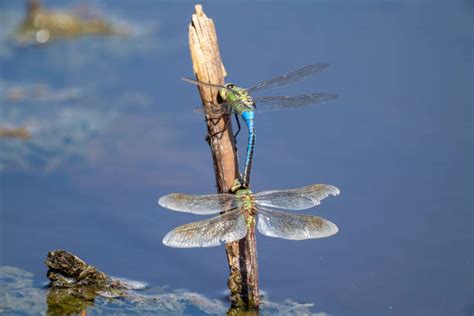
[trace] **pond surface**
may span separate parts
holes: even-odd
[[[332,67],[312,78],[290,88],[269,91],[276,94],[301,94],[309,92],[338,92],[338,101],[289,112],[271,113],[256,117],[257,140],[252,178],[252,191],[300,187],[317,182],[336,185],[342,192],[306,213],[319,215],[339,225],[340,232],[332,238],[296,242],[257,236],[261,287],[271,301],[282,302],[288,298],[300,303],[312,303],[311,311],[339,315],[369,314],[462,315],[473,314],[474,254],[473,212],[472,7],[467,1],[439,2],[415,1],[343,2],[297,2],[220,4],[203,2],[205,13],[214,20],[229,81],[247,86],[315,62],[329,62]],[[30,129],[30,138],[0,138],[0,265],[16,267],[34,274],[33,284],[39,289],[46,279],[44,261],[48,250],[62,248],[73,252],[109,274],[174,289],[185,288],[225,305],[227,268],[224,248],[178,249],[163,247],[160,239],[175,226],[204,218],[164,210],[157,205],[158,197],[171,192],[202,194],[215,192],[213,169],[202,114],[192,112],[200,104],[196,88],[178,79],[193,74],[187,43],[187,26],[194,9],[192,2],[116,1],[91,1],[87,3],[113,21],[131,28],[129,37],[104,36],[86,37],[38,46],[17,45],[9,36],[25,14],[21,1],[0,1],[0,122],[2,127]],[[45,1],[49,7],[68,8],[68,1]],[[239,148],[242,156],[247,137],[239,135]]]

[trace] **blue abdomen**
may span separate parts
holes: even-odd
[[[254,112],[252,111],[244,111],[241,115],[243,119],[248,127],[248,143],[246,155],[246,161],[245,163],[246,167],[250,167],[253,154],[253,152],[255,144],[255,140],[254,119]]]
[[[242,117],[249,129],[249,131],[253,130],[254,126],[254,112],[252,111],[244,111],[241,115]]]

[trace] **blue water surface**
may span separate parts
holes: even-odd
[[[289,88],[268,91],[277,94],[300,94],[308,92],[338,92],[338,101],[292,111],[256,116],[257,140],[252,178],[252,191],[299,187],[315,183],[329,183],[340,188],[341,196],[328,198],[320,206],[307,212],[325,217],[338,225],[341,232],[331,238],[296,242],[257,236],[261,287],[273,302],[289,298],[302,303],[314,303],[313,311],[339,315],[461,315],[473,314],[474,255],[473,210],[473,37],[472,26],[473,6],[467,1],[331,1],[226,2],[203,2],[205,13],[214,20],[228,80],[244,87],[314,62],[329,62],[331,67],[315,77]],[[0,139],[0,264],[15,266],[34,273],[39,283],[45,280],[44,258],[50,249],[67,248],[109,274],[176,288],[186,288],[213,298],[225,298],[228,271],[224,248],[178,249],[164,247],[160,240],[173,227],[203,218],[164,210],[156,204],[159,197],[172,192],[203,194],[215,192],[213,168],[202,114],[192,112],[200,103],[196,88],[178,79],[193,74],[188,48],[187,27],[194,9],[194,2],[124,1],[92,1],[86,2],[116,20],[131,26],[135,32],[130,38],[94,37],[58,42],[41,47],[20,47],[7,38],[25,11],[22,1],[0,2],[0,83],[4,86],[43,83],[57,89],[76,87],[84,91],[80,98],[53,103],[29,101],[14,103],[0,95],[0,121],[4,123],[33,125],[38,132],[28,141]],[[49,7],[68,8],[73,1],[44,1]],[[246,132],[238,137],[241,160],[246,144]]]

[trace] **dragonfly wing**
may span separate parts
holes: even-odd
[[[208,114],[210,114],[216,118],[223,115],[235,113],[230,102],[225,102],[220,104],[211,106],[208,112]],[[204,112],[204,106],[194,107],[194,112]]]
[[[271,210],[259,207],[258,210],[258,216],[257,227],[260,233],[267,236],[293,240],[300,240],[316,238],[322,238],[332,236],[338,232],[338,227],[333,223],[323,218],[315,216],[290,214],[283,212]]]
[[[256,105],[257,112],[264,112],[277,111],[282,109],[303,107],[308,105],[328,102],[337,99],[337,94],[327,93],[316,93],[312,94],[293,96],[281,96],[259,97],[254,98],[255,103],[256,101],[257,107]]]
[[[316,184],[296,189],[283,190],[265,191],[255,194],[255,201],[257,205],[292,210],[301,210],[313,207],[321,203],[319,202],[330,195],[336,196],[340,193],[339,189],[332,185],[320,184]]]
[[[182,80],[196,85],[200,85],[214,88],[221,89],[229,89],[224,86],[219,84],[214,84],[208,83],[201,81],[196,80],[191,78],[185,77],[181,77]]]
[[[220,245],[223,242],[232,242],[244,238],[246,234],[246,225],[244,217],[240,209],[237,209],[206,220],[186,224],[178,227],[169,232],[163,239],[163,244],[167,246],[180,248],[203,247],[211,247]]]
[[[218,84],[214,84],[208,83],[190,78],[186,77],[181,77],[182,80],[196,85],[204,86],[217,89],[224,89],[228,91],[229,92],[233,93],[234,91],[230,88],[223,85]]]
[[[214,214],[222,212],[236,206],[237,200],[235,195],[231,194],[194,195],[190,195],[178,193],[172,193],[162,197],[158,200],[158,204],[163,207],[175,211],[191,213],[202,215]]]
[[[328,67],[330,64],[322,63],[317,63],[319,64],[314,64],[306,66],[302,68],[287,74],[265,81],[259,83],[248,89],[247,90],[252,93],[258,91],[270,88],[281,87],[289,85],[308,77]]]

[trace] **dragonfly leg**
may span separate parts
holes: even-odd
[[[230,192],[234,193],[238,191],[238,190],[242,188],[242,182],[240,178],[238,179],[234,179],[234,182],[231,189],[230,188]]]
[[[205,115],[206,122],[207,121],[211,122],[212,125],[217,125],[224,115],[224,112],[219,108],[220,109],[215,109],[214,103],[209,101],[204,102],[207,104],[210,110]],[[210,113],[215,114],[215,116],[208,114]],[[202,108],[199,108],[199,110],[202,110]]]
[[[219,139],[222,139],[223,135],[223,134],[227,129],[229,124],[229,120],[228,115],[226,118],[226,115],[220,115],[219,117],[213,118],[209,118],[206,120],[210,121],[213,126],[216,126],[221,119],[224,119],[225,123],[224,128],[221,130],[214,133],[210,135],[208,134],[206,137],[206,141],[209,142],[211,138],[216,137]]]
[[[206,122],[210,122],[211,126],[216,126],[222,119],[226,119],[222,113],[219,113],[214,117],[208,114],[205,115],[205,118]],[[205,138],[208,143],[210,142],[211,138],[216,137],[219,139],[222,139],[223,134],[227,127],[227,123],[223,130],[215,132],[214,134],[210,135],[211,134],[206,135],[206,138]],[[212,110],[212,104],[213,103],[209,102],[207,103],[211,105],[211,112]]]
[[[206,116],[208,117],[206,117],[206,121],[212,122],[210,123],[214,126],[215,126],[219,123],[222,118],[223,120],[223,115],[219,115],[215,117]]]
[[[237,143],[236,138],[239,133],[241,129],[240,121],[239,120],[239,115],[238,117],[237,113],[234,113],[238,128],[236,133],[234,135],[234,140],[237,145]]]

